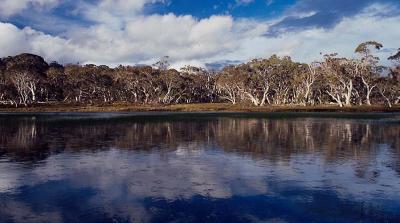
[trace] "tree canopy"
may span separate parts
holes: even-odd
[[[396,62],[389,69],[389,75],[382,75],[382,67],[379,63],[379,57],[374,55],[373,49],[378,50],[382,48],[382,44],[375,41],[369,41],[360,44],[354,51],[361,57],[355,59],[341,57],[335,53],[325,55],[322,60],[308,64],[296,62],[289,57],[281,57],[274,55],[269,58],[263,58],[255,59],[243,64],[228,66],[217,72],[198,67],[186,66],[179,71],[171,68],[167,57],[163,57],[152,66],[120,66],[113,68],[103,65],[97,65],[89,64],[85,65],[73,64],[62,65],[55,62],[48,63],[40,56],[29,54],[24,54],[0,59],[0,104],[17,106],[41,103],[65,103],[78,104],[113,103],[117,102],[167,104],[184,103],[214,103],[223,102],[252,104],[256,106],[279,105],[298,105],[309,106],[321,104],[336,104],[340,106],[383,104],[390,106],[400,103],[400,51],[388,58]]]

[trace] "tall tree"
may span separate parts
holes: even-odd
[[[369,41],[360,44],[354,51],[361,56],[361,60],[352,60],[353,67],[356,77],[361,79],[365,89],[365,96],[367,105],[371,105],[370,97],[372,92],[377,85],[376,81],[379,76],[379,69],[382,67],[378,66],[380,59],[372,54],[372,49],[380,50],[383,46],[382,44],[375,41]]]
[[[338,58],[336,53],[332,54],[328,54],[324,56],[325,61],[321,63],[321,71],[324,76],[326,80],[326,88],[325,92],[341,107],[346,106],[351,106],[351,101],[353,93],[354,85],[354,74],[346,72],[346,67],[349,61],[345,58]]]
[[[319,71],[320,67],[319,63],[315,62],[306,65],[302,65],[298,68],[302,70],[300,70],[297,75],[294,76],[293,85],[293,99],[296,103],[304,105],[314,105],[315,101],[314,96],[314,86],[316,82],[319,77],[320,73]]]
[[[388,59],[394,62],[394,67],[390,68],[390,73],[388,77],[381,77],[379,83],[378,88],[381,95],[386,101],[391,108],[393,104],[399,104],[400,102],[400,48],[397,53],[389,57]]]
[[[221,99],[226,100],[233,104],[237,104],[240,99],[241,99],[243,86],[243,80],[235,66],[229,66],[225,68],[224,68],[222,72],[218,75],[216,83],[216,86]]]
[[[25,105],[26,106],[27,104],[32,102],[32,103],[36,102],[36,88],[37,90],[38,79],[37,79],[27,72],[15,72],[11,77],[11,81],[14,85],[18,92],[19,96],[19,101],[20,103]]]

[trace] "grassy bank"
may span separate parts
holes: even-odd
[[[66,104],[55,104],[37,105],[25,107],[23,106],[17,108],[8,106],[0,107],[0,112],[139,112],[160,111],[193,112],[205,112],[203,111],[216,112],[220,111],[223,112],[400,112],[400,106],[396,106],[392,108],[381,106],[358,106],[339,108],[341,107],[328,105],[322,106],[294,106],[290,105],[282,106],[275,106],[253,107],[255,106],[241,104],[235,105],[224,103],[192,104],[164,105],[150,105],[122,103],[116,104],[86,105],[87,106]]]

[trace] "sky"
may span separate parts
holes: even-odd
[[[385,58],[400,48],[400,0],[394,0],[0,0],[0,57],[15,55],[22,53],[32,53],[40,55],[48,61],[56,61],[60,63],[103,64],[114,66],[121,64],[151,64],[164,56],[169,56],[173,67],[180,67],[186,65],[203,66],[247,61],[256,58],[265,58],[275,54],[282,56],[291,56],[295,61],[308,62],[321,59],[323,54],[336,52],[345,57],[355,57],[354,50],[359,43],[374,40],[383,43],[384,49],[376,54]]]

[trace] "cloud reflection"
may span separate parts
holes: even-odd
[[[325,207],[339,205],[332,210],[340,212],[341,206],[349,205],[349,212],[364,203],[369,209],[361,214],[374,214],[389,219],[395,219],[400,217],[396,211],[400,197],[399,158],[399,125],[390,121],[304,118],[300,119],[273,119],[213,117],[193,121],[176,119],[172,120],[115,119],[93,121],[48,121],[39,119],[29,120],[14,120],[13,124],[0,118],[2,134],[0,141],[0,199],[0,217],[5,216],[13,222],[42,222],[82,221],[82,216],[71,217],[76,213],[87,215],[87,222],[115,222],[155,221],[159,218],[169,219],[166,212],[182,214],[182,219],[191,216],[197,220],[201,217],[193,211],[197,208],[212,216],[212,211],[218,211],[227,205],[238,213],[220,213],[215,216],[226,216],[225,220],[236,215],[246,221],[269,220],[278,222],[288,220],[283,213],[283,205],[293,218],[305,210],[294,212],[300,204],[317,216],[318,211],[314,210],[320,198],[331,200],[331,204],[319,204]],[[275,215],[265,211],[258,210],[264,207],[282,214]],[[215,209],[208,209],[211,204]]]

